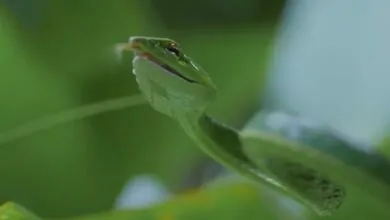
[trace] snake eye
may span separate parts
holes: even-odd
[[[180,51],[178,47],[176,46],[178,45],[173,44],[169,44],[171,45],[168,45],[166,49],[168,49],[166,50],[178,57],[180,56]]]

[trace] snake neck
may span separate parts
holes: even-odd
[[[204,113],[197,117],[189,116],[180,117],[179,122],[185,131],[197,144],[201,149],[215,160],[228,167],[240,172],[252,167],[252,163],[244,152],[240,141],[239,132],[233,128],[216,121],[205,113]]]

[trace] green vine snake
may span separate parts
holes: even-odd
[[[353,185],[365,191],[386,203],[390,203],[390,164],[389,160],[377,152],[360,150],[356,145],[327,128],[308,121],[300,116],[278,112],[258,111],[241,131],[222,123],[207,114],[208,105],[215,99],[217,89],[208,74],[193,60],[184,52],[177,42],[166,38],[142,37],[131,37],[129,42],[117,44],[116,48],[119,52],[130,51],[135,53],[133,61],[133,72],[143,96],[155,110],[176,120],[201,149],[215,160],[229,169],[238,173],[256,182],[270,187],[291,196],[320,215],[330,215],[342,205],[349,192],[345,185]],[[121,98],[74,109],[45,119],[33,122],[4,133],[0,133],[0,145],[7,144],[17,139],[71,120],[79,119],[108,111],[120,109],[145,103],[139,96]]]
[[[347,196],[347,190],[344,186],[348,183],[359,187],[385,202],[390,202],[390,161],[378,153],[360,150],[354,144],[327,128],[310,122],[298,116],[284,113],[261,111],[255,115],[241,131],[219,122],[207,114],[208,105],[215,99],[217,89],[209,76],[194,60],[190,58],[173,39],[136,36],[130,38],[128,43],[118,44],[119,51],[132,51],[135,55],[133,61],[133,71],[141,92],[149,103],[155,110],[176,120],[201,149],[215,160],[231,170],[243,175],[252,180],[283,192],[295,198],[320,215],[329,215],[339,208]]]

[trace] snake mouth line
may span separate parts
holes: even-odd
[[[198,83],[198,82],[185,76],[178,71],[177,71],[173,68],[161,62],[154,56],[150,53],[146,52],[140,52],[140,45],[139,40],[138,42],[136,38],[132,39],[131,39],[129,43],[122,46],[123,48],[132,50],[138,57],[146,59],[152,62],[162,68],[168,72],[177,76],[186,81],[190,83]]]
[[[198,82],[185,76],[171,67],[159,61],[156,57],[149,53],[145,52],[137,52],[136,50],[135,54],[139,57],[144,58],[152,62],[162,68],[168,72],[173,74],[190,83],[198,83]],[[137,48],[132,48],[135,49]]]

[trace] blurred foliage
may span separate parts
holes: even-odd
[[[17,204],[10,202],[8,202],[0,206],[0,219],[4,219],[23,220],[39,220],[40,218],[36,216],[32,213],[23,207]]]
[[[156,12],[162,20],[168,29],[201,29],[206,27],[220,29],[221,27],[226,28],[251,24],[264,24],[268,25],[277,22],[281,12],[285,4],[285,0],[275,0],[277,1],[261,0],[232,1],[216,0],[212,1],[206,0],[188,1],[166,0],[167,1],[152,0]]]
[[[258,185],[241,179],[233,178],[221,178],[225,181],[217,181],[211,185],[202,190],[192,191],[180,195],[164,203],[161,203],[148,208],[139,209],[119,210],[103,213],[101,213],[72,218],[74,220],[86,220],[90,219],[101,220],[108,219],[119,220],[124,219],[131,220],[135,219],[154,220],[167,220],[176,219],[180,220],[203,219],[237,219],[244,218],[249,220],[254,219],[265,218],[269,219],[275,217],[275,213],[268,209],[269,206],[276,203],[267,193],[259,192]],[[22,219],[31,220],[38,219],[35,215],[26,210],[22,207],[13,203],[7,203],[0,207],[0,218],[20,220]],[[271,200],[266,201],[267,197]]]

